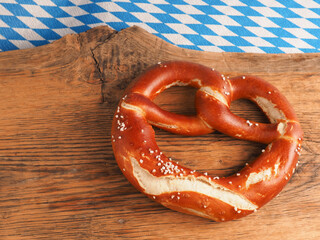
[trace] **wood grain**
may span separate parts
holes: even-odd
[[[320,179],[319,175],[320,163],[319,151],[320,137],[320,54],[278,54],[209,53],[189,50],[175,47],[137,27],[133,27],[117,32],[105,27],[98,27],[78,35],[69,35],[51,44],[31,49],[0,53],[0,239],[154,239],[246,239],[320,239]],[[135,190],[122,175],[114,160],[110,140],[111,119],[119,99],[128,84],[148,67],[158,62],[168,60],[187,60],[213,67],[225,75],[233,76],[247,74],[259,76],[277,86],[286,96],[295,108],[305,133],[301,163],[294,176],[281,194],[255,214],[236,221],[220,223],[171,211],[150,200]],[[195,137],[179,136],[155,129],[160,148],[175,160],[190,167],[220,175],[231,174],[259,155],[263,145],[236,140],[219,133]],[[155,100],[163,108],[177,113],[190,114],[194,112],[194,90],[185,86],[168,89]],[[238,115],[257,121],[267,121],[255,105],[240,99],[232,104],[232,110]]]

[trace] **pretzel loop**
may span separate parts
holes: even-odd
[[[279,193],[291,177],[297,164],[297,160],[301,150],[302,132],[296,116],[288,101],[273,85],[255,77],[238,77],[230,79],[207,67],[197,64],[185,62],[169,62],[155,66],[139,77],[134,85],[126,91],[126,95],[120,102],[114,117],[112,127],[112,138],[113,148],[116,160],[123,173],[136,188],[163,205],[171,209],[212,219],[216,221],[225,221],[239,218],[247,215],[255,211],[269,201]],[[217,130],[221,132],[240,139],[255,141],[269,144],[260,156],[252,163],[247,165],[239,172],[231,176],[222,178],[209,176],[205,173],[200,173],[173,162],[162,153],[155,140],[155,134],[150,124],[177,134],[192,135],[206,134]],[[162,109],[151,101],[165,89],[175,85],[183,86],[188,85],[198,88],[196,95],[197,116],[187,116],[171,113]],[[246,98],[254,102],[260,107],[270,120],[270,124],[258,123],[241,118],[233,114],[230,110],[231,102],[240,98]]]

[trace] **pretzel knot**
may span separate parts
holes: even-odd
[[[120,168],[129,181],[139,190],[154,200],[171,209],[219,221],[226,221],[243,217],[255,211],[268,202],[280,192],[292,176],[295,170],[301,150],[301,145],[303,132],[292,108],[284,96],[272,85],[258,78],[250,76],[242,76],[229,79],[212,69],[201,65],[187,62],[168,62],[158,64],[147,71],[137,79],[136,83],[126,91],[126,95],[121,100],[114,116],[112,127],[112,141],[114,154]],[[260,156],[237,173],[227,177],[210,176],[206,173],[201,173],[180,165],[164,155],[156,144],[154,131],[151,125],[161,128],[173,133],[187,135],[209,134],[215,130],[239,139],[254,141],[268,144]],[[155,97],[170,86],[184,86],[188,85],[197,88],[195,104],[196,104],[197,116],[187,116],[171,113],[162,109],[152,102]],[[257,104],[270,120],[269,124],[259,123],[247,120],[233,114],[229,109],[231,102],[240,98],[246,98]]]

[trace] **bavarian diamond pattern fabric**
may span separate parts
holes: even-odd
[[[100,25],[107,25],[118,31],[131,26],[136,25],[161,38],[177,46],[191,49],[218,52],[286,53],[297,53],[320,52],[320,1],[312,0],[173,0],[114,0],[110,1],[100,0],[0,0],[0,51],[4,51],[34,47],[46,44],[58,39],[69,33],[79,33]]]

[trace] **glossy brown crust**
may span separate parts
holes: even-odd
[[[301,150],[301,145],[303,133],[295,113],[286,98],[272,85],[258,78],[251,76],[243,76],[230,79],[210,68],[197,64],[186,62],[168,62],[158,64],[139,76],[134,85],[127,90],[115,113],[112,126],[112,143],[116,160],[123,173],[136,188],[164,206],[182,212],[196,215],[219,221],[226,221],[241,218],[255,211],[276,196],[283,188],[294,173]],[[222,178],[215,177],[186,168],[170,160],[164,155],[156,144],[155,137],[151,124],[158,127],[177,134],[190,135],[206,134],[216,130],[236,138],[265,143],[269,145],[254,162],[245,166],[241,171],[231,176]],[[196,116],[185,116],[168,112],[160,108],[151,101],[165,89],[175,85],[188,85],[199,89],[196,94]],[[256,103],[266,114],[272,123],[268,124],[258,123],[246,120],[235,115],[229,109],[231,102],[240,98],[246,98]],[[199,184],[192,190],[188,189],[195,184]],[[176,185],[186,183],[188,187]],[[157,184],[162,187],[156,190]],[[208,186],[214,190],[208,190]],[[165,191],[166,187],[171,190]]]

